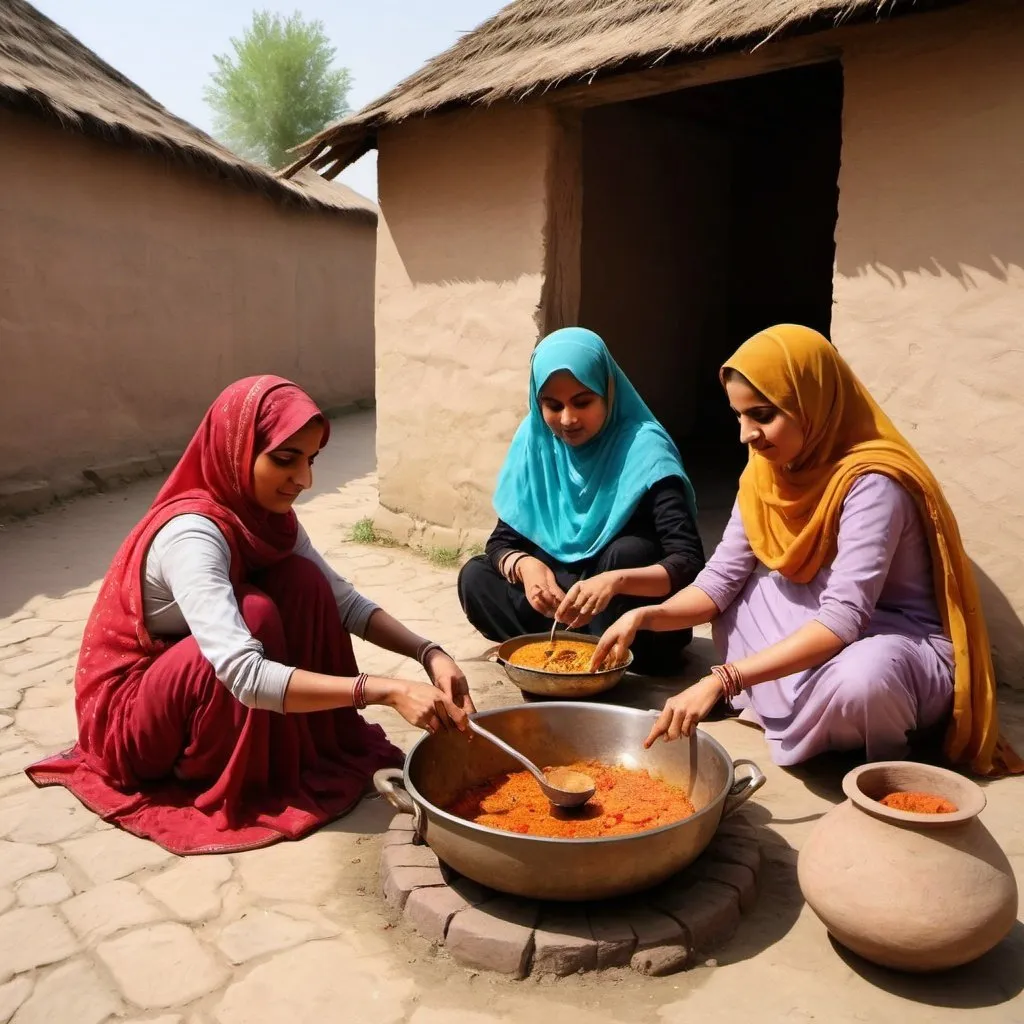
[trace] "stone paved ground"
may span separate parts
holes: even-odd
[[[261,1024],[289,1019],[304,1024],[480,1024],[542,1020],[547,1024],[639,1022],[870,1021],[876,1024],[955,1020],[967,1008],[976,1022],[1024,1021],[1024,928],[973,968],[926,980],[879,972],[841,956],[801,901],[795,881],[796,850],[839,793],[834,776],[798,777],[770,766],[758,732],[733,721],[707,726],[735,757],[754,757],[770,776],[753,813],[772,835],[761,898],[716,966],[662,979],[613,974],[517,983],[464,971],[433,956],[428,946],[389,929],[374,891],[380,837],[392,814],[380,800],[368,800],[347,818],[300,842],[234,856],[181,859],[99,822],[62,789],[35,790],[21,771],[28,762],[72,742],[75,732],[71,680],[78,642],[93,595],[113,550],[144,509],[157,485],[148,480],[119,493],[86,499],[0,530],[0,1024],[98,1024],[121,1020],[184,1024]],[[351,525],[376,505],[372,415],[364,414],[340,421],[318,468],[318,488],[306,499],[300,513],[316,544],[370,596],[463,659],[480,707],[497,706],[520,698],[489,662],[474,659],[485,647],[460,617],[452,571],[439,571],[405,550],[361,547],[350,542]],[[984,819],[1024,877],[1024,819],[1020,812],[1024,781],[991,784]],[[382,673],[413,673],[409,663],[359,644],[363,667]],[[656,706],[666,690],[628,681],[613,695],[638,707]],[[405,747],[416,735],[388,711],[376,715]],[[1024,742],[1022,707],[1005,709],[1011,733]]]

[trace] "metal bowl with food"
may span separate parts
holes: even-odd
[[[558,672],[516,664],[513,659],[517,652],[530,645],[538,644],[551,645],[549,633],[536,633],[519,636],[506,641],[499,646],[494,657],[503,667],[509,679],[525,692],[538,696],[568,699],[583,698],[607,691],[617,685],[632,663],[633,657],[630,651],[624,663],[594,672]],[[556,632],[554,644],[570,642],[596,647],[599,638],[592,635],[573,632]]]
[[[626,835],[592,838],[551,838],[498,830],[459,817],[444,810],[469,789],[521,767],[495,745],[451,731],[425,735],[412,747],[403,770],[385,769],[375,774],[376,788],[397,810],[412,814],[417,832],[444,863],[463,875],[494,890],[531,898],[571,901],[603,899],[639,891],[659,883],[692,863],[709,844],[723,818],[733,812],[764,784],[765,777],[752,761],[731,760],[722,746],[699,728],[692,739],[658,744],[642,749],[656,713],[593,703],[550,702],[492,710],[476,715],[487,728],[541,766],[557,766],[585,760],[642,769],[685,790],[696,813],[671,824]],[[747,770],[741,778],[736,772],[742,765]]]

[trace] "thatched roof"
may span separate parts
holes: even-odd
[[[504,100],[523,100],[554,88],[590,80],[600,73],[651,66],[673,58],[756,44],[792,28],[828,28],[847,20],[880,17],[902,6],[928,6],[930,0],[515,0],[374,103],[319,133],[302,146],[303,156],[292,168],[308,162],[332,175],[375,147],[377,128],[454,105],[488,104]]]
[[[376,204],[351,188],[336,180],[326,180],[320,175],[307,167],[300,170],[289,179],[281,178],[283,185],[297,187],[310,198],[326,206],[330,206],[336,209],[363,215],[375,221],[378,215],[378,208]]]
[[[336,211],[365,218],[377,215],[373,204],[346,187],[319,181],[290,181],[279,178],[273,172],[242,159],[202,131],[174,115],[58,25],[23,0],[0,0],[0,105],[54,121],[64,129],[104,139],[123,146],[154,151],[170,159],[294,206]]]

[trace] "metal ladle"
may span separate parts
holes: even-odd
[[[534,764],[514,748],[477,723],[472,716],[468,716],[468,723],[471,730],[495,745],[521,764],[534,776],[547,799],[555,806],[562,808],[571,808],[583,805],[594,795],[596,788],[593,779],[582,773],[563,768],[552,769],[551,776],[547,776]]]

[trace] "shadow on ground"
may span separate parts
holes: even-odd
[[[325,825],[320,831],[332,833],[342,833],[356,835],[377,835],[386,832],[396,812],[382,797],[375,793],[371,793],[355,806],[350,813]]]
[[[925,1005],[966,1010],[999,1005],[1015,998],[1024,990],[1024,924],[1018,921],[1007,938],[993,950],[973,963],[949,971],[927,975],[907,974],[876,966],[846,949],[830,937],[833,948],[850,969],[873,985],[893,995]]]
[[[16,613],[33,597],[58,598],[101,581],[118,547],[147,510],[163,481],[163,477],[143,479],[111,493],[85,496],[37,515],[5,524],[0,529],[0,618]],[[333,422],[334,440],[318,457],[313,487],[303,498],[298,508],[301,519],[302,505],[322,494],[333,494],[349,483],[375,471],[374,437],[375,421],[373,412],[360,412]]]

